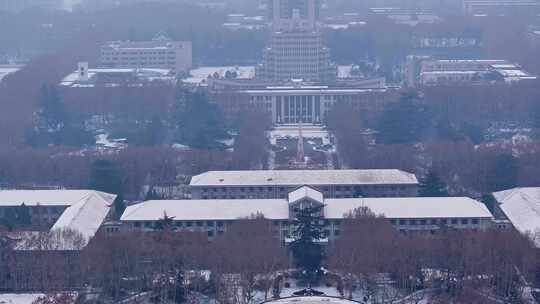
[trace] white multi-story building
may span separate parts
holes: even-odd
[[[187,73],[192,67],[192,42],[185,41],[151,40],[153,41],[146,41],[137,42],[129,41],[118,41],[108,42],[101,47],[101,64],[103,67],[116,68],[149,68],[168,69],[177,73]]]
[[[307,185],[322,192],[326,197],[333,198],[378,197],[411,197],[417,195],[418,181],[414,174],[399,170],[392,169],[380,170],[263,170],[241,171],[211,171],[192,177],[190,184],[192,199],[269,199],[286,198],[289,192],[303,185]]]
[[[310,206],[324,206],[321,214],[325,222],[325,234],[330,241],[340,236],[342,221],[361,208],[367,208],[375,214],[385,216],[395,228],[401,231],[425,231],[434,232],[442,228],[469,229],[486,229],[492,224],[492,215],[483,203],[464,197],[431,198],[427,197],[393,198],[325,198],[323,193],[307,186],[303,186],[287,193],[284,199],[230,199],[184,200],[173,201],[167,200],[148,201],[128,207],[120,219],[127,230],[152,231],[165,214],[173,220],[173,226],[175,230],[207,233],[209,238],[223,234],[229,225],[238,220],[257,216],[261,216],[272,221],[272,229],[275,236],[285,240],[290,239],[296,210]]]
[[[500,82],[511,83],[526,80],[535,80],[537,77],[526,72],[518,65],[510,63],[505,60],[491,60],[471,59],[469,60],[423,60],[420,64],[420,69],[418,77],[418,83],[425,86],[434,85],[456,84],[477,83],[485,83]],[[415,77],[413,75],[409,78]]]

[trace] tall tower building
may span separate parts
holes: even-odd
[[[330,61],[330,53],[323,43],[322,35],[318,24],[320,12],[320,0],[268,0],[268,8],[269,16],[272,21],[272,32],[267,46],[263,52],[263,61],[257,70],[257,77],[275,81],[284,81],[292,79],[302,79],[306,81],[324,82],[334,80],[337,74],[337,68]]]

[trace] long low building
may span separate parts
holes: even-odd
[[[538,247],[540,247],[540,187],[525,187],[521,188],[515,188],[493,193],[494,198],[497,202],[497,207],[510,222],[515,229],[521,233],[530,235],[533,239]]]
[[[367,207],[375,214],[385,216],[400,231],[418,230],[423,231],[435,231],[444,227],[463,229],[483,229],[489,227],[492,221],[492,215],[483,203],[466,197],[454,197],[434,198],[420,197],[398,198],[325,198],[323,193],[306,185],[288,193],[287,197],[282,199],[219,199],[197,200],[162,200],[148,201],[128,207],[120,219],[127,230],[153,230],[159,221],[167,217],[172,218],[174,227],[178,230],[206,232],[210,238],[224,233],[230,224],[240,219],[262,216],[274,222],[274,233],[282,239],[289,238],[291,230],[291,221],[294,217],[295,209],[308,205],[324,205],[322,216],[325,218],[327,236],[330,240],[339,236],[341,221],[352,214],[356,209]]]
[[[0,225],[3,219],[8,221],[16,214],[27,213],[29,223],[14,223],[13,230],[23,230],[20,240],[23,244],[18,247],[23,249],[26,236],[31,236],[31,231],[41,231],[45,228],[51,231],[62,230],[77,231],[83,238],[78,245],[85,246],[107,219],[116,196],[111,194],[92,190],[0,190]],[[73,249],[72,244],[64,243],[66,249]]]
[[[190,183],[192,199],[243,199],[254,198],[265,199],[286,198],[289,192],[303,185],[308,185],[322,192],[328,198],[378,197],[409,197],[417,195],[418,181],[414,174],[395,169],[375,169],[371,170],[257,170],[235,171],[211,171],[193,176]]]

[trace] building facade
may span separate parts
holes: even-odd
[[[535,80],[537,77],[524,71],[519,65],[511,63],[505,60],[483,60],[479,59],[461,60],[437,60],[430,59],[421,61],[418,79],[418,84],[422,86],[456,84],[467,84],[510,83],[529,80]],[[408,76],[408,82],[414,82],[414,75]]]
[[[443,228],[466,229],[485,229],[491,226],[492,216],[483,203],[464,197],[428,198],[424,197],[398,198],[325,198],[323,193],[307,186],[303,186],[287,193],[284,199],[224,199],[163,201],[148,201],[128,207],[121,218],[123,229],[130,231],[153,231],[165,214],[173,219],[173,230],[205,233],[210,238],[223,234],[231,224],[238,220],[260,216],[272,221],[272,230],[275,236],[285,241],[290,240],[294,229],[293,222],[296,210],[310,206],[324,206],[321,215],[324,219],[326,238],[331,241],[339,237],[342,231],[342,224],[355,210],[368,208],[372,212],[386,217],[395,228],[403,232],[412,231],[434,232]]]
[[[116,197],[115,195],[92,190],[0,190],[0,220],[5,219],[9,221],[8,217],[12,217],[14,213],[20,212],[21,208],[27,208],[31,222],[22,224],[14,222],[16,231],[20,226],[26,231],[42,231],[49,228],[51,231],[67,229],[77,231],[84,238],[79,245],[85,245],[95,234],[109,216],[109,212]],[[34,246],[25,243],[27,239],[21,236],[19,247]],[[70,246],[69,242],[65,242],[63,245]]]
[[[540,3],[534,0],[462,0],[462,10],[465,15],[495,15],[514,14],[537,15],[540,11]]]
[[[170,41],[163,39],[159,40],[137,42],[127,41],[114,41],[104,44],[101,48],[101,64],[103,67],[116,68],[150,68],[167,69],[173,71],[178,74],[183,73],[187,73],[192,67],[192,44],[188,41]]]
[[[275,126],[297,124],[311,124],[324,125],[328,114],[334,105],[344,103],[351,105],[354,110],[361,112],[373,112],[383,107],[385,103],[395,99],[396,91],[385,86],[384,78],[377,78],[350,85],[312,85],[301,83],[297,84],[293,83],[274,85],[263,84],[233,87],[220,88],[211,90],[211,99],[220,106],[227,119],[235,119],[244,109],[253,108],[266,111]],[[216,82],[228,82],[219,80]]]
[[[192,199],[279,199],[286,198],[289,192],[301,186],[307,185],[323,193],[327,198],[383,197],[413,197],[417,195],[418,187],[418,181],[414,174],[398,170],[388,170],[264,170],[242,171],[211,171],[192,177],[190,184]]]
[[[270,38],[267,46],[263,51],[263,62],[256,70],[257,78],[279,81],[294,79],[302,79],[308,81],[317,81],[321,82],[335,80],[337,76],[337,67],[330,62],[330,50],[324,46],[322,34],[318,25],[320,5],[319,0],[269,0],[269,16],[272,22]]]

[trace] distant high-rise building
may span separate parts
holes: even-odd
[[[330,50],[324,46],[321,32],[318,25],[320,6],[320,0],[269,0],[268,5],[269,17],[272,23],[272,31],[269,42],[263,53],[263,63],[257,70],[257,77],[277,81],[284,81],[292,79],[301,79],[308,81],[324,82],[334,80],[337,75],[337,67],[330,62]]]
[[[315,28],[320,15],[320,4],[319,0],[269,0],[268,8],[273,30],[276,31],[303,30],[311,30]]]

